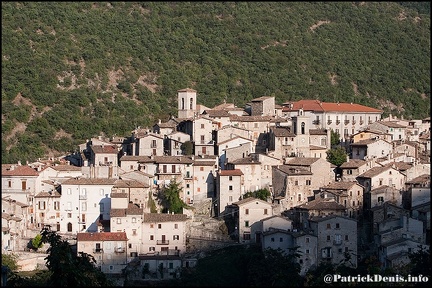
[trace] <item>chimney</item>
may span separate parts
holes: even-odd
[[[21,167],[21,161],[19,159],[17,163],[19,167],[20,165]]]

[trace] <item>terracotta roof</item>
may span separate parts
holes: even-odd
[[[384,166],[382,167],[373,167],[369,169],[369,170],[362,174],[357,177],[366,178],[371,178],[380,174],[392,168],[389,166]]]
[[[173,164],[177,163],[186,164],[192,164],[193,162],[193,161],[190,157],[186,156],[154,156],[155,162],[160,164],[163,163]]]
[[[241,158],[231,161],[227,162],[233,164],[240,165],[245,164],[243,165],[257,164],[261,164],[261,162],[256,160],[251,157],[244,157],[246,158]]]
[[[414,178],[409,181],[406,182],[406,184],[424,184],[429,183],[430,185],[430,174],[423,174],[419,176]]]
[[[378,142],[381,139],[375,140],[377,139],[364,139],[366,140],[361,140],[357,142],[351,143],[350,146],[366,146],[370,144]]]
[[[378,193],[387,191],[391,190],[396,191],[396,189],[387,185],[383,185],[381,186],[380,186],[376,188],[371,190],[370,193]]]
[[[50,167],[54,169],[54,170],[61,171],[81,171],[81,167],[76,166],[72,165],[55,165],[53,166],[49,166],[46,168]]]
[[[248,122],[269,122],[273,120],[275,118],[272,116],[246,116],[230,115],[230,119],[231,121]]]
[[[245,140],[249,142],[252,142],[252,140],[241,136],[235,135],[234,137],[221,142],[217,143],[218,146],[231,142],[237,139],[241,139]]]
[[[251,102],[261,102],[268,99],[273,98],[275,97],[271,96],[261,96],[263,97],[259,97],[251,100]]]
[[[113,145],[92,145],[91,148],[92,149],[94,153],[104,153],[117,154],[118,152],[117,146]]]
[[[293,158],[287,158],[286,161],[286,165],[306,166],[310,166],[311,165],[320,159],[322,158],[304,157],[295,157]]]
[[[77,233],[77,241],[126,241],[128,240],[126,234],[126,232],[98,232],[100,233],[92,232],[87,232],[83,233]]]
[[[114,185],[116,180],[117,179],[109,178],[70,178],[63,182],[62,185]]]
[[[234,169],[232,170],[224,170],[218,171],[218,175],[221,176],[239,176],[244,175],[242,171],[239,169]]]
[[[9,164],[2,164],[2,176],[38,176],[39,174],[37,171],[29,166],[25,165]]]
[[[271,128],[272,133],[276,136],[274,137],[295,137],[296,135],[290,131],[290,127],[277,127],[275,128]]]
[[[300,108],[306,111],[329,112],[349,112],[380,113],[384,112],[381,110],[358,104],[350,103],[342,103],[322,102],[318,100],[300,100],[292,103],[294,108],[285,107],[282,111],[298,111]],[[289,103],[284,103],[285,105]]]
[[[332,214],[333,215],[319,216],[311,217],[309,220],[309,221],[314,222],[322,222],[336,218],[339,218],[349,220],[355,222],[359,222],[353,218],[351,218],[343,216]]]
[[[44,191],[39,193],[34,196],[35,198],[52,197],[61,197],[61,194],[60,193],[56,191],[48,192],[47,192]]]
[[[112,192],[114,193],[111,193],[110,197],[113,198],[128,198],[128,193],[116,192]]]
[[[26,207],[30,206],[30,205],[17,201],[8,197],[3,197],[2,200],[11,203],[11,202],[16,204],[17,205],[21,207]]]
[[[312,135],[327,135],[327,130],[323,129],[309,129],[309,134]]]
[[[128,208],[126,209],[111,208],[110,213],[110,217],[125,217],[129,215],[143,215],[143,208],[141,208],[135,204],[131,203],[128,203]]]
[[[337,182],[333,182],[323,187],[320,188],[322,189],[326,189],[348,190],[355,185],[358,185],[358,183],[353,181],[349,181],[343,182],[345,181],[341,181]]]
[[[218,109],[214,110],[206,110],[202,113],[208,115],[210,117],[229,117],[231,114],[227,111],[225,110]]]
[[[295,175],[312,175],[314,174],[307,169],[308,168],[297,166],[298,167],[285,165],[280,165],[276,167],[276,168],[281,171],[288,175],[292,176]]]
[[[146,184],[133,179],[131,180],[126,180],[118,179],[117,181],[116,179],[114,186],[112,187],[119,188],[147,188],[150,186]]]
[[[349,161],[348,162],[344,162],[341,166],[340,164],[340,168],[346,169],[349,168],[358,168],[368,163],[367,162],[367,161],[360,159],[349,159]]]
[[[194,160],[194,166],[212,166],[218,163],[215,161],[207,161],[209,160],[205,161],[199,160],[200,161]]]
[[[332,198],[322,198],[320,197],[313,200],[297,206],[295,208],[303,209],[308,210],[344,210],[346,209],[343,205],[338,203]]]
[[[309,145],[309,149],[312,150],[328,150],[328,148],[326,147],[317,146],[313,145]]]
[[[144,218],[143,222],[151,223],[166,222],[173,222],[186,221],[187,219],[187,215],[185,214],[175,214],[155,213],[144,213]]]

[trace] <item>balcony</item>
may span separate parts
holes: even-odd
[[[336,125],[339,125],[340,124],[340,120],[336,120]]]
[[[79,195],[79,200],[87,200],[87,195]]]
[[[356,120],[352,120],[352,124],[355,125],[356,124]]]
[[[155,244],[160,245],[169,245],[169,240],[157,240],[157,243]]]
[[[108,161],[102,162],[100,160],[99,165],[100,166],[112,166],[113,164],[113,162],[112,161]]]
[[[363,125],[364,121],[362,120],[360,120],[359,123],[361,125]]]
[[[329,126],[332,122],[332,120],[328,120],[327,123]]]
[[[322,122],[319,120],[314,120],[312,123],[316,125],[318,125]]]
[[[103,251],[103,249],[101,248],[100,248],[93,249],[93,252],[96,253],[102,253]]]
[[[350,122],[350,120],[345,120],[344,123],[346,125],[348,125]]]

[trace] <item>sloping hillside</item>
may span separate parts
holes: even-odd
[[[388,113],[409,118],[425,118],[430,112],[430,2],[112,2],[2,2],[2,163],[36,159],[49,151],[61,153],[73,150],[75,145],[99,134],[126,136],[137,126],[149,126],[157,119],[165,120],[171,114],[176,114],[176,91],[188,87],[198,90],[198,102],[210,107],[225,100],[241,107],[251,99],[267,95],[274,95],[278,104],[291,100],[310,98],[326,101],[354,102],[383,109]]]

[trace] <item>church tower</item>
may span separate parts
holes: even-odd
[[[305,115],[304,110],[300,108],[297,116],[292,117],[293,122],[294,134],[296,134],[296,153],[298,157],[308,157],[310,152],[309,144],[310,140],[309,129],[309,117]]]
[[[191,118],[193,117],[195,112],[196,112],[196,102],[197,94],[196,96],[197,91],[193,89],[187,88],[186,89],[182,89],[177,91],[178,95],[178,118]]]

